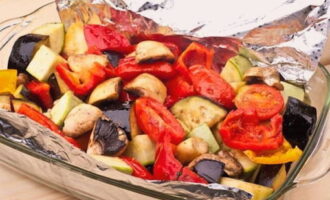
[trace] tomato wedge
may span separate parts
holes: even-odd
[[[219,74],[211,69],[206,68],[200,65],[196,65],[189,68],[190,78],[194,87],[195,91],[199,94],[208,98],[220,104],[229,109],[234,107],[234,105],[233,101],[235,97],[235,92],[233,88],[223,79],[221,78]]]
[[[254,85],[243,86],[239,91],[234,101],[237,108],[248,109],[252,108],[256,110],[259,119],[265,120],[270,118],[279,113],[280,113],[283,108],[284,104],[284,100],[280,92],[274,88],[263,84],[252,84]]]
[[[138,116],[137,121],[138,125],[142,131],[150,136],[150,138],[157,142],[162,142],[164,138],[167,134],[173,144],[177,144],[181,142],[184,138],[186,134],[183,129],[179,123],[169,110],[162,104],[156,100],[151,98],[143,97],[136,100],[135,104],[134,109],[136,116]]]
[[[270,121],[262,121],[259,119],[255,110],[248,110],[238,109],[229,113],[226,118],[223,122],[219,131],[224,143],[228,146],[232,148],[243,150],[252,150],[257,151],[270,150],[274,150],[278,148],[282,145],[283,141],[282,126],[282,116],[278,114],[271,118]]]

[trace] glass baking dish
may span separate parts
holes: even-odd
[[[60,191],[81,199],[152,199],[156,198],[161,199],[180,199],[180,198],[146,188],[141,185],[138,186],[125,182],[118,181],[92,172],[51,157],[46,156],[4,137],[0,136],[0,163],[7,166],[20,173]],[[307,87],[307,91],[312,105],[317,108],[317,124],[303,155],[300,160],[293,164],[290,170],[286,181],[281,188],[272,194],[268,199],[277,199],[294,187],[301,183],[305,184],[316,180],[324,175],[328,170],[328,165],[324,165],[324,169],[320,170],[316,173],[309,174],[308,170],[301,171],[305,164],[311,162],[320,149],[324,150],[324,141],[330,131],[326,129],[326,120],[330,103],[330,76],[327,70],[322,66],[320,66]],[[29,32],[34,28],[44,23],[49,22],[59,21],[56,10],[55,3],[51,1],[36,1],[36,3],[29,3],[31,7],[11,17],[0,16],[0,57],[0,68],[6,66],[10,51],[14,41],[21,35]],[[17,5],[29,1],[23,0],[18,0],[10,3]],[[318,161],[325,159],[318,157]]]

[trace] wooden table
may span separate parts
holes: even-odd
[[[23,176],[12,171],[4,166],[0,165],[0,200],[76,200],[76,199],[49,188],[48,187],[35,182]],[[300,194],[303,189],[302,195],[297,195],[305,198],[298,198],[300,199],[308,200],[311,199],[326,200],[330,199],[330,193],[327,191],[330,184],[330,173],[328,175],[315,184],[296,190],[290,193],[298,193]],[[0,21],[6,18],[10,18],[17,15],[22,13],[22,9],[26,10],[33,9],[33,4],[36,4],[44,2],[48,2],[50,0],[33,0],[32,4],[30,0],[15,0],[15,3],[25,6],[12,6],[12,0],[0,0],[0,14],[1,12]],[[328,65],[330,62],[330,54],[327,52],[330,52],[330,42],[328,42],[324,56],[323,55],[322,62]],[[316,195],[321,193],[322,197],[316,197]],[[7,13],[4,16],[3,13]],[[290,200],[294,200],[291,197]]]

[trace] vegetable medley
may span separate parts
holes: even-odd
[[[253,194],[253,199],[265,199],[285,181],[290,163],[299,159],[307,143],[316,120],[316,108],[304,103],[305,93],[303,88],[284,81],[273,67],[254,67],[249,60],[237,51],[231,56],[219,54],[213,48],[197,42],[178,43],[178,40],[160,39],[165,37],[146,36],[140,37],[125,34],[106,26],[96,25],[85,25],[76,21],[65,31],[62,23],[46,24],[21,37],[15,42],[9,59],[8,70],[0,70],[0,108],[22,114],[65,138],[68,142],[99,160],[120,171],[148,180],[179,181],[199,183],[218,183],[243,189]],[[220,71],[218,60],[226,60]]]

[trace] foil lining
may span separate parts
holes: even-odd
[[[146,181],[120,172],[114,169],[108,167],[104,164],[95,160],[82,151],[74,147],[68,143],[61,137],[24,116],[9,112],[0,109],[0,137],[4,137],[21,144],[45,156],[53,158],[96,174],[104,176],[116,181],[123,182],[134,186],[141,191],[148,189],[183,199],[198,199],[203,200],[207,199],[224,200],[247,200],[251,198],[251,194],[235,188],[231,188],[218,184],[209,184],[209,185],[173,182]],[[112,194],[115,196],[121,194]]]
[[[285,80],[302,85],[307,83],[316,70],[327,36],[329,21],[329,1],[317,0],[289,0],[267,1],[260,0],[242,1],[230,1],[225,3],[215,0],[196,1],[184,0],[177,1],[169,0],[57,0],[59,14],[63,22],[68,26],[75,20],[81,20],[85,23],[97,23],[112,25],[125,32],[134,32],[142,30],[147,34],[158,33],[167,34],[175,34],[193,40],[200,40],[209,45],[213,44],[207,38],[215,39],[221,36],[235,37],[242,40],[244,45],[240,47],[256,51],[259,59],[253,61],[256,66],[275,66]]]

